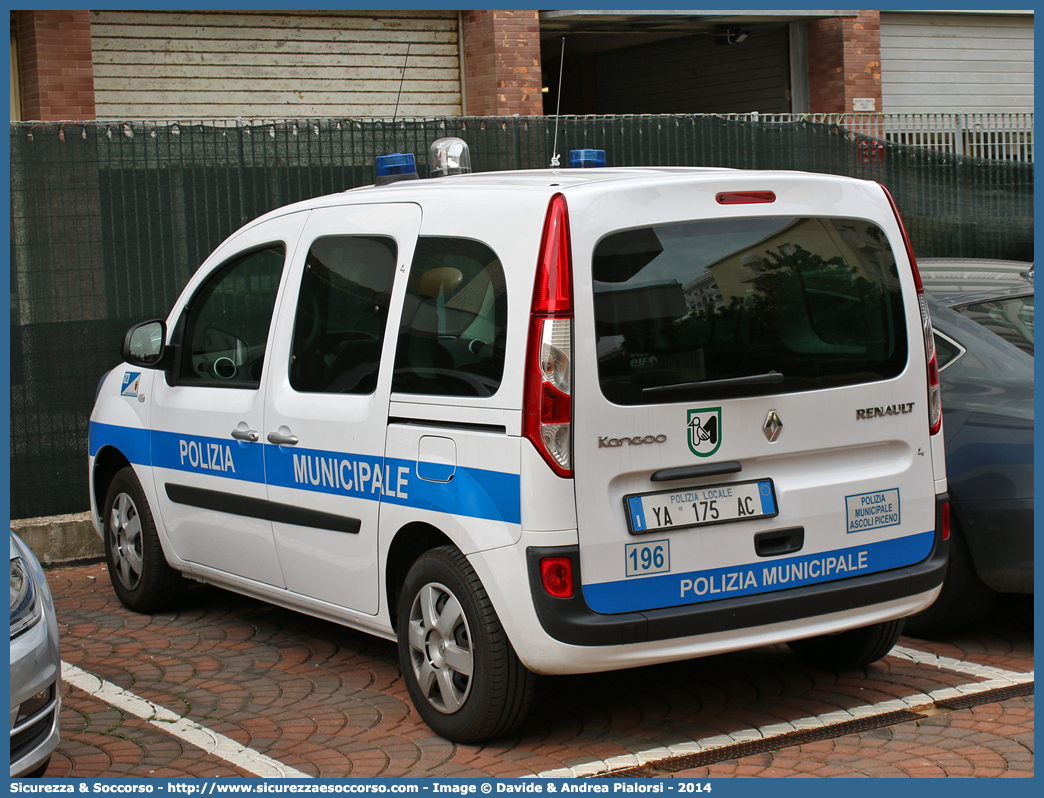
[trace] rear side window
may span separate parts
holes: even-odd
[[[896,262],[882,229],[870,222],[848,218],[765,217],[683,223],[637,229],[610,235],[597,244],[593,259],[594,299],[600,384],[605,397],[616,404],[633,405],[706,398],[725,398],[806,391],[887,379],[900,374],[907,360],[907,342]]]
[[[298,392],[368,394],[375,391],[397,253],[395,240],[387,237],[332,236],[317,239],[310,247],[298,298],[289,372],[291,386]]]
[[[491,396],[498,390],[503,374],[507,325],[507,292],[503,268],[497,255],[483,243],[468,239],[421,236],[418,240],[408,282],[398,340],[392,390],[400,393],[463,396]]]

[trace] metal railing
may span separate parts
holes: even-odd
[[[863,134],[850,129],[857,116],[832,119],[669,115],[616,117],[488,117],[386,120],[362,119],[224,120],[165,122],[12,123],[10,149],[11,234],[10,429],[12,518],[80,512],[88,506],[85,461],[87,423],[99,375],[119,362],[122,334],[131,323],[166,314],[190,275],[219,242],[249,220],[281,205],[374,182],[376,156],[392,152],[415,152],[419,173],[428,174],[428,144],[445,135],[467,139],[475,171],[547,167],[554,148],[564,157],[572,149],[605,149],[611,166],[688,166],[799,170],[852,176],[886,184],[900,209],[917,255],[1031,260],[1033,247],[1033,165],[1016,161],[971,158],[891,141],[880,126]]]
[[[731,119],[752,121],[786,123],[804,120],[837,126],[891,143],[923,147],[950,154],[996,160],[1033,163],[1033,113],[891,113],[797,114],[761,114],[755,113],[726,115]]]

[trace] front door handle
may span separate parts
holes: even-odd
[[[267,438],[270,443],[282,446],[293,446],[299,444],[299,438],[291,433],[287,427],[281,426],[279,431],[268,434]]]
[[[246,424],[241,423],[236,429],[232,430],[231,435],[234,439],[241,441],[256,442],[259,440],[259,434],[256,430],[248,429],[246,428]]]

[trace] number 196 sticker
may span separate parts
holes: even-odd
[[[628,577],[659,573],[666,573],[670,571],[669,547],[669,540],[665,539],[625,545],[626,576]]]

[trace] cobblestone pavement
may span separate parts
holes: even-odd
[[[61,740],[48,777],[254,777],[274,765],[318,777],[514,777],[536,775],[604,775],[706,777],[846,776],[850,777],[1033,776],[1033,665],[1032,608],[1027,597],[1004,599],[981,627],[940,641],[902,638],[898,652],[867,668],[837,673],[805,666],[781,646],[672,664],[597,675],[542,678],[531,716],[515,735],[484,745],[456,745],[434,735],[416,716],[401,680],[394,643],[207,586],[194,586],[179,612],[152,616],[129,613],[116,600],[103,563],[48,571],[58,611],[64,662],[92,676],[174,713],[169,720],[140,718],[119,703],[64,683]],[[830,722],[886,712],[896,702],[902,705],[901,720],[874,728],[831,731]],[[1016,683],[1015,694],[986,693],[951,710],[931,698]],[[193,721],[207,745],[173,733],[175,715]],[[771,734],[815,725],[820,738],[796,742]],[[708,759],[689,767],[684,755],[702,746]],[[751,752],[730,745],[757,738],[766,750]],[[707,740],[725,740],[717,751]]]

